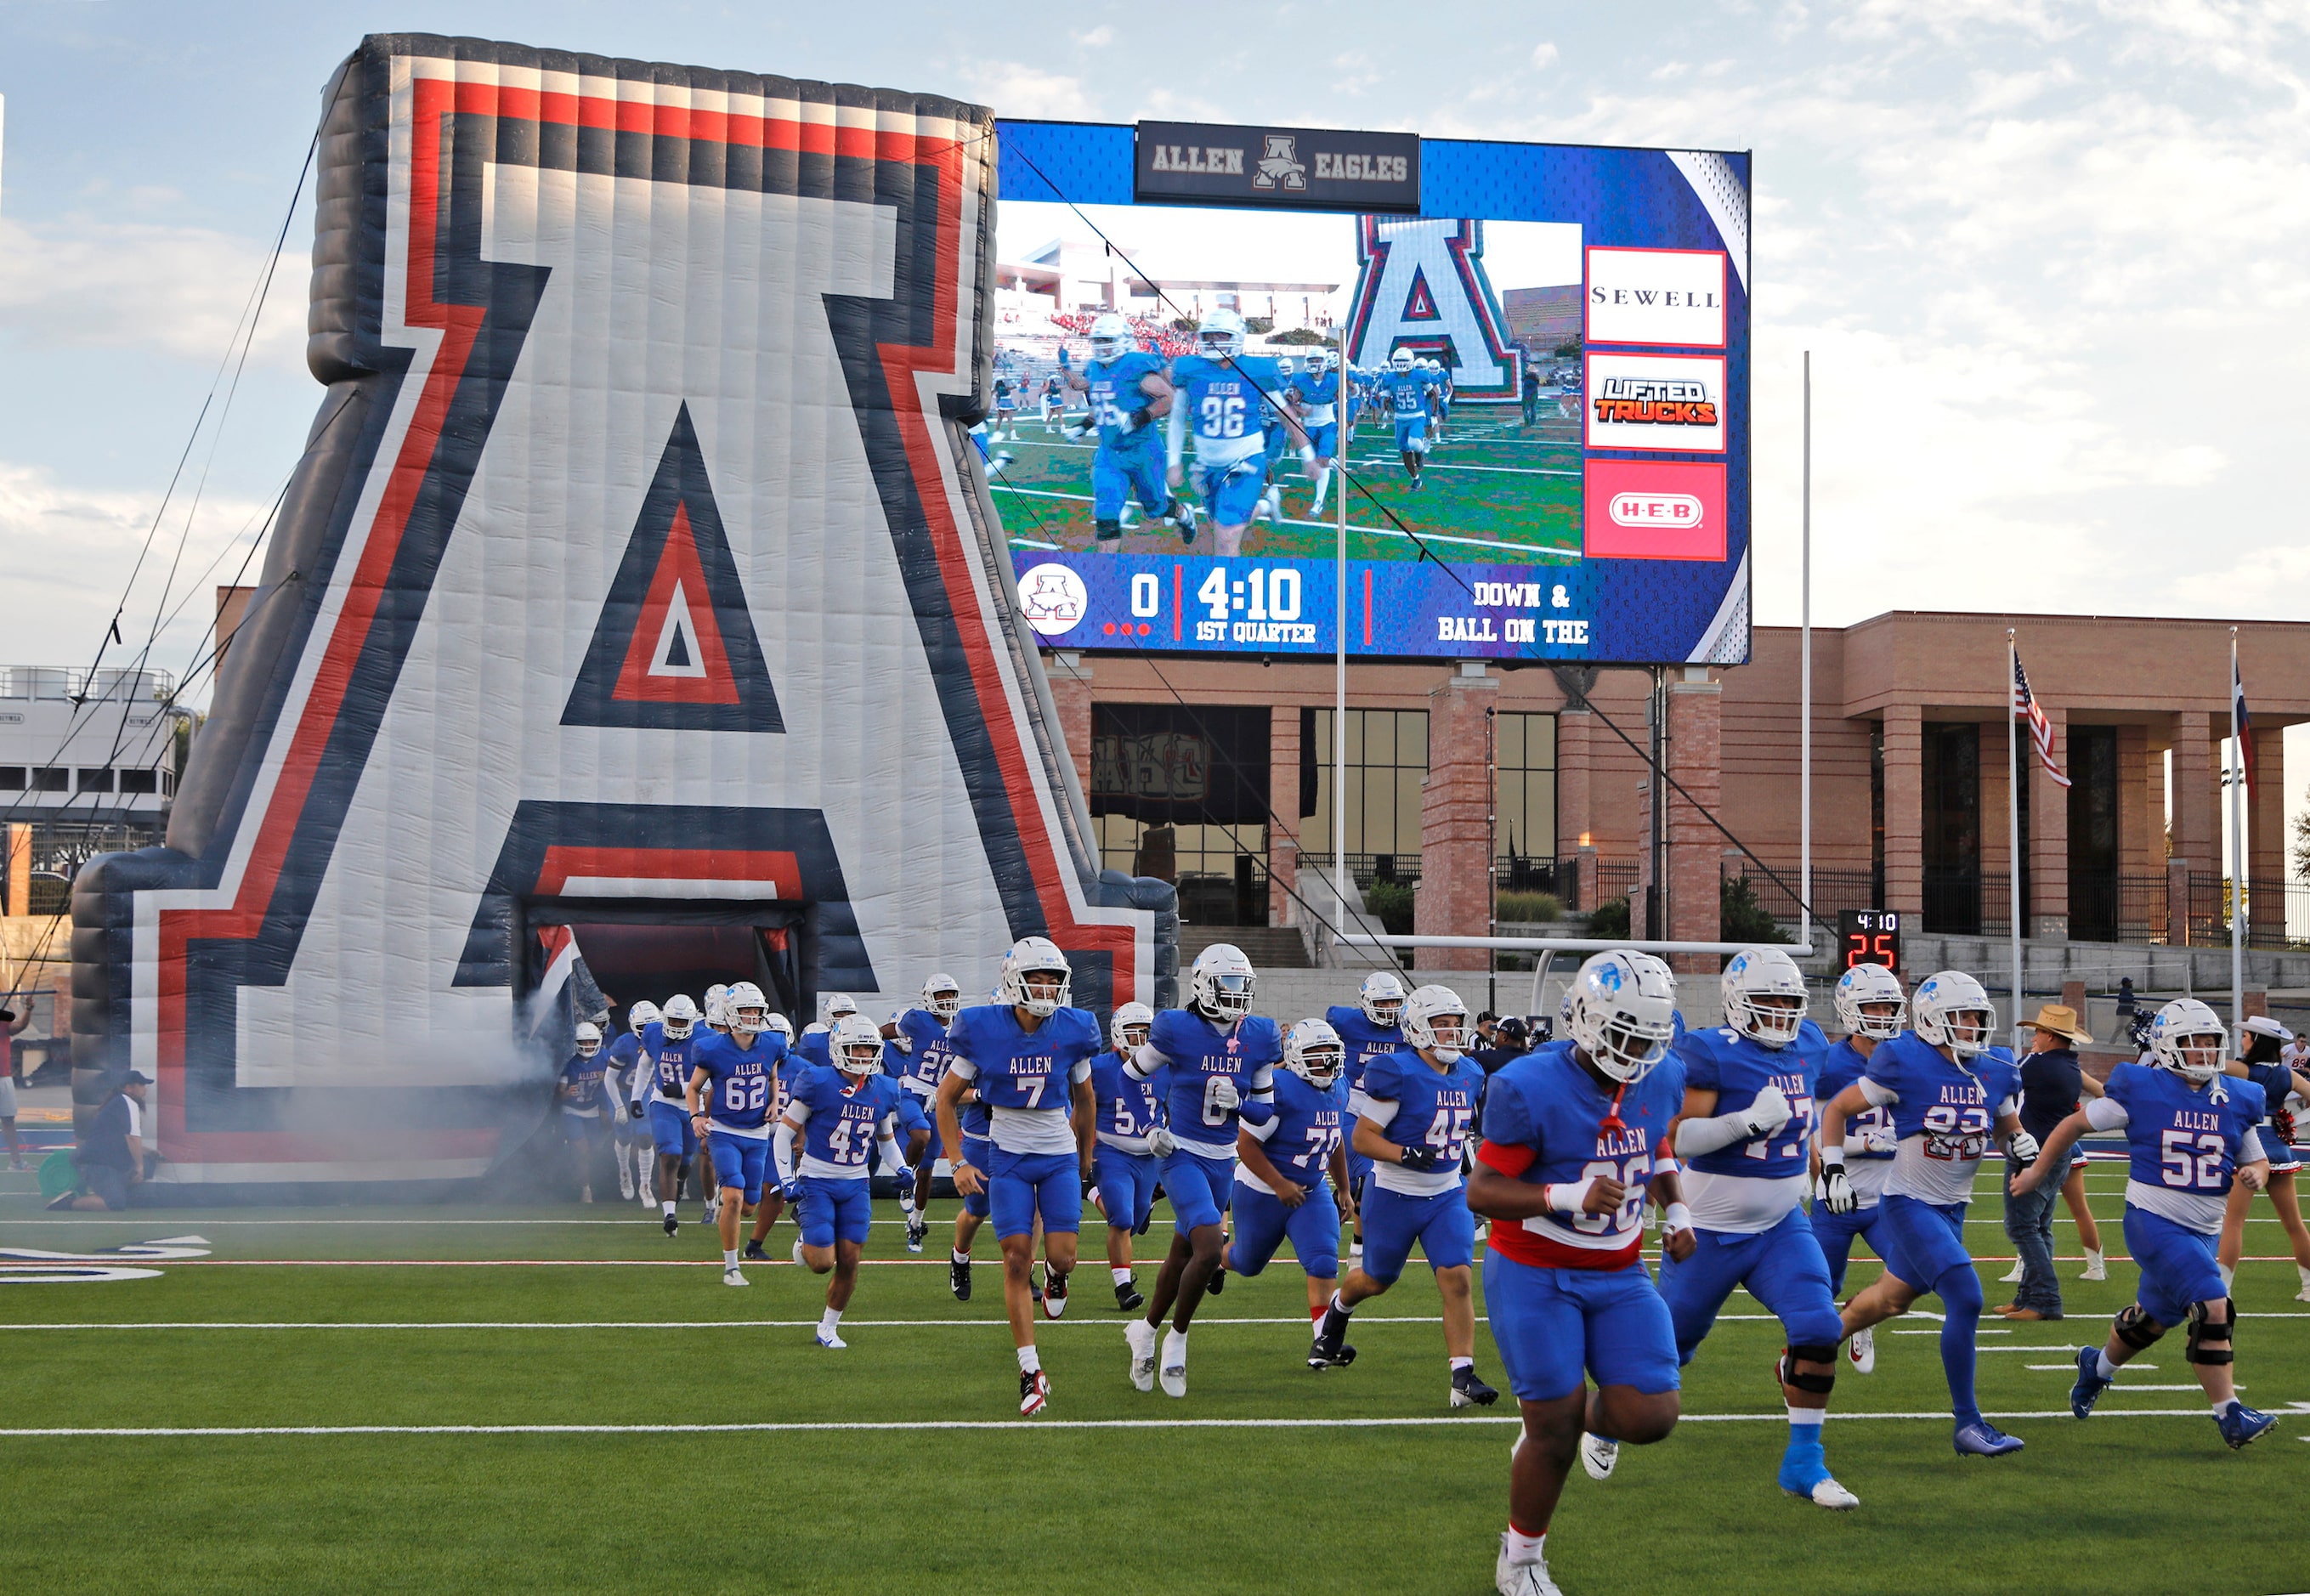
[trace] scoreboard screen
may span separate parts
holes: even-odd
[[[1848,969],[1863,963],[1878,963],[1899,977],[1903,973],[1900,960],[1901,912],[1869,909],[1839,911],[1838,922],[1841,968]]]

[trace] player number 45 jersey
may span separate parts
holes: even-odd
[[[1408,1047],[1370,1062],[1349,1103],[1357,1117],[1372,1121],[1388,1140],[1400,1145],[1426,1147],[1437,1155],[1434,1168],[1421,1171],[1398,1164],[1376,1164],[1372,1177],[1385,1189],[1408,1195],[1430,1196],[1461,1187],[1463,1153],[1475,1128],[1477,1103],[1485,1088],[1481,1068],[1464,1055],[1439,1072]]]

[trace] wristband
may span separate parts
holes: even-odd
[[[1690,1210],[1685,1203],[1680,1201],[1669,1204],[1665,1211],[1664,1222],[1669,1231],[1690,1230],[1693,1227]]]
[[[1595,1177],[1588,1176],[1577,1182],[1544,1184],[1542,1189],[1544,1201],[1551,1210],[1568,1214],[1577,1214],[1581,1212]]]
[[[1825,1172],[1831,1168],[1842,1169],[1845,1162],[1845,1149],[1841,1145],[1834,1148],[1824,1146],[1820,1149],[1820,1158]]]
[[[1680,1172],[1682,1167],[1672,1154],[1664,1154],[1654,1164],[1653,1174],[1654,1178]]]

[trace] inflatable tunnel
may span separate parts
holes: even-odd
[[[988,403],[995,156],[991,113],[943,98],[404,34],[365,39],[324,96],[308,360],[326,392],[161,846],[91,862],[74,888],[74,1051],[82,1087],[131,1066],[155,1078],[161,1180],[211,1184],[462,1179],[482,1174],[543,1115],[568,1028],[537,1015],[580,958],[613,1002],[662,998],[702,976],[760,979],[801,1019],[830,991],[896,1008],[936,968],[984,993],[1013,938],[1046,933],[1070,953],[1079,1004],[1174,1001],[1177,916],[1169,885],[1102,870],[968,429]]]

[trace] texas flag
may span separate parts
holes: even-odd
[[[2233,656],[2232,705],[2236,758],[2245,777],[2247,797],[2251,800],[2254,794],[2254,738],[2238,664],[2234,650]]]

